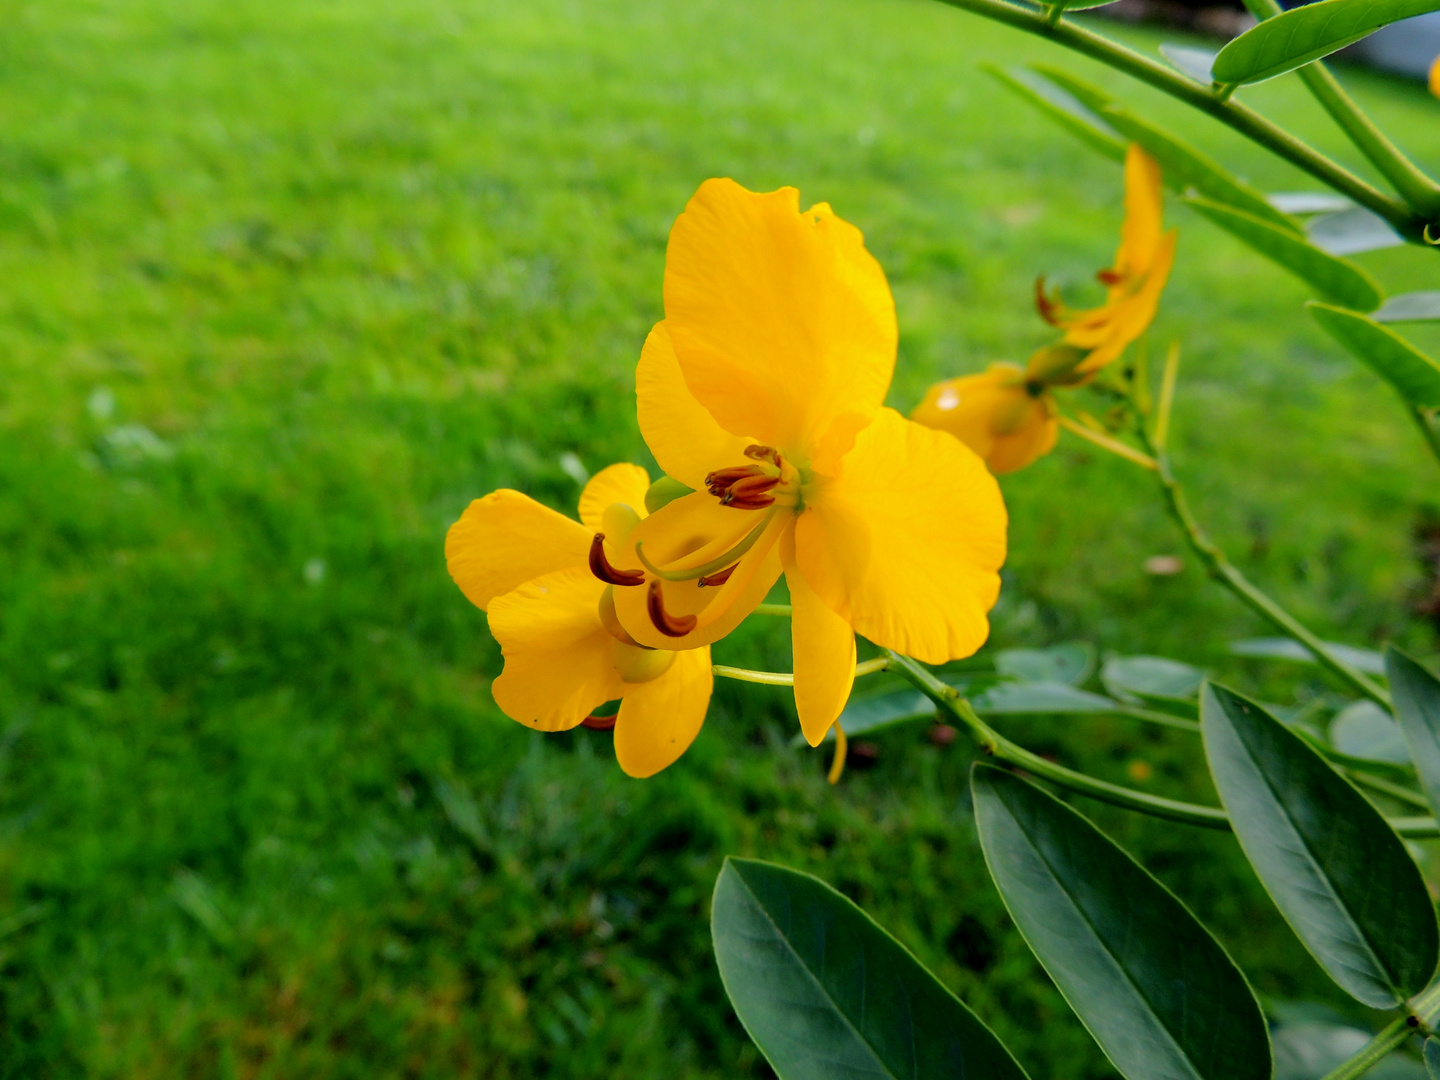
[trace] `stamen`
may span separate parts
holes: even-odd
[[[1122,271],[1115,269],[1105,269],[1097,272],[1097,279],[1103,284],[1107,286],[1113,286],[1119,284],[1124,281],[1126,276]]]
[[[595,533],[589,553],[589,568],[595,577],[606,584],[622,586],[634,586],[643,584],[645,580],[644,571],[617,570],[609,563],[604,551],[604,533]]]
[[[712,472],[706,476],[705,481],[706,487],[712,495],[721,495],[734,483],[745,478],[759,475],[757,466],[738,466],[723,469]]]
[[[732,483],[720,498],[722,505],[748,509],[760,508],[771,504],[775,501],[773,496],[764,495],[780,483],[780,477],[758,474],[744,477]]]
[[[779,452],[773,448],[760,444],[752,444],[744,450],[745,456],[759,460],[769,461],[778,467],[781,461]]]
[[[705,576],[698,579],[698,585],[704,587],[720,586],[724,584],[732,575],[738,566],[738,563],[717,573]]]
[[[661,633],[671,637],[682,637],[694,629],[698,621],[696,615],[671,616],[664,608],[661,582],[652,580],[647,597],[647,611],[653,624]]]
[[[766,508],[774,504],[776,497],[768,495],[760,495],[738,498],[729,493],[721,500],[723,505],[731,508],[745,510],[754,510]]]
[[[589,715],[581,721],[581,726],[591,730],[602,731],[609,731],[615,727],[618,713],[604,716]]]
[[[1062,325],[1063,304],[1046,294],[1044,275],[1039,275],[1036,280],[1035,287],[1035,300],[1038,312],[1043,319],[1052,325],[1058,326]]]
[[[774,515],[773,510],[737,544],[719,557],[699,566],[681,570],[662,570],[648,559],[643,550],[643,542],[637,543],[636,554],[643,567],[657,578],[675,582],[694,580],[713,574],[736,562],[754,546]],[[763,506],[741,506],[740,509],[759,509]],[[773,497],[768,500],[773,503]]]

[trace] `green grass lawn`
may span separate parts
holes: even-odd
[[[633,362],[656,318],[668,226],[701,179],[727,174],[758,190],[790,183],[860,226],[893,282],[903,336],[893,404],[908,409],[930,380],[1025,356],[1049,336],[1028,303],[1037,272],[1081,290],[1114,249],[1121,174],[995,88],[976,63],[1047,58],[1122,85],[1042,44],[921,0],[402,0],[3,1],[0,70],[0,1075],[19,1077],[729,1077],[767,1074],[724,1001],[709,951],[707,900],[722,855],[742,852],[812,869],[864,904],[998,1029],[1037,1078],[1113,1076],[1014,932],[986,878],[963,793],[968,750],[930,746],[914,728],[880,739],[879,765],[829,789],[822,754],[789,749],[794,714],[783,693],[725,683],[693,751],[656,780],[625,779],[601,733],[538,736],[502,718],[488,696],[499,650],[443,569],[442,534],[471,498],[505,485],[573,510],[575,466],[649,460],[633,419]],[[1432,466],[1390,394],[1310,324],[1303,288],[1175,204],[1181,254],[1155,334],[1185,343],[1175,454],[1200,511],[1245,569],[1331,637],[1362,646],[1395,637],[1433,656],[1434,633],[1409,613],[1421,573],[1411,532],[1438,501]],[[1105,650],[1158,652],[1208,665],[1248,688],[1278,692],[1260,669],[1226,661],[1225,642],[1266,630],[1190,563],[1178,577],[1147,577],[1143,560],[1181,549],[1144,473],[1074,442],[1007,483],[1014,545],[994,638],[1002,646],[1085,638]],[[1268,998],[1338,1001],[1253,883],[1231,842],[1085,805],[1212,923]],[[1195,740],[1118,721],[1011,724],[1030,745],[1111,778],[1143,759],[1155,790],[1209,799]],[[1357,74],[1351,82],[1388,128],[1440,165],[1440,105],[1415,88]],[[1269,190],[1312,187],[1300,175],[1147,92],[1135,99]],[[1351,160],[1292,79],[1248,91],[1256,103]],[[785,628],[770,621],[719,646],[717,660],[788,670]],[[1433,287],[1433,257],[1410,249],[1361,258],[1395,288]]]

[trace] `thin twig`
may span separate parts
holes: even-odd
[[[1157,466],[1154,459],[1105,434],[1061,414],[1057,417],[1060,425],[1072,433],[1111,453],[1149,470],[1154,470]]]

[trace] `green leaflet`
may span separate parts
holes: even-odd
[[[813,876],[770,863],[728,857],[717,880],[712,907],[712,938],[722,981],[744,1027],[782,1080],[949,1080],[961,1076],[999,1080],[1025,1080],[1026,1075],[997,1037],[894,938],[843,895]]]
[[[1370,276],[1354,264],[1326,253],[1293,232],[1282,229],[1251,214],[1209,199],[1190,196],[1184,200],[1213,222],[1314,287],[1325,299],[1359,311],[1372,311],[1382,302],[1383,294]]]
[[[1094,647],[1086,642],[1070,642],[1041,649],[1016,649],[1002,650],[995,655],[995,667],[1000,674],[1021,681],[1032,682],[1062,683],[1074,686],[1082,685],[1094,672],[1096,659]]]
[[[1440,807],[1440,680],[1412,657],[1392,645],[1386,652],[1386,665],[1397,717],[1408,749],[1422,786],[1433,808]]]
[[[1134,1080],[1168,1077],[1196,1080],[1269,1080],[1271,1055],[1265,1020],[1242,974],[1219,944],[1174,895],[1080,814],[1033,785],[1001,769],[977,764],[971,772],[976,818],[986,861],[1012,917],[1056,985],[1121,1073]]]
[[[1435,968],[1440,936],[1434,909],[1421,876],[1403,843],[1376,808],[1301,738],[1253,702],[1225,688],[1207,683],[1201,693],[1202,728],[1207,759],[1217,788],[1246,857],[1293,930],[1335,982],[1359,1001],[1377,1008],[1392,1008],[1425,987]]]
[[[1008,88],[1097,152],[1118,162],[1123,162],[1126,151],[1125,143],[1109,128],[1102,124],[1073,96],[1021,69],[1007,70],[986,63],[982,68]]]
[[[1220,84],[1248,84],[1278,76],[1341,49],[1387,24],[1440,9],[1440,0],[1320,0],[1316,3],[1292,9],[1266,20],[1228,43],[1218,54],[1212,66],[1212,77]]]
[[[1313,302],[1308,305],[1317,322],[1356,356],[1393,385],[1408,404],[1423,408],[1440,408],[1440,365],[1392,331],[1361,314],[1338,307]]]
[[[1160,164],[1165,185],[1182,194],[1192,188],[1214,201],[1243,209],[1279,228],[1301,235],[1299,224],[1272,205],[1262,193],[1239,180],[1211,158],[1165,130],[1139,117],[1111,99],[1101,90],[1061,69],[1045,65],[1033,65],[1033,70],[1073,97],[1126,139],[1137,143]]]

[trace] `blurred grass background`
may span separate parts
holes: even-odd
[[[648,458],[633,419],[633,362],[659,307],[668,225],[702,178],[727,174],[758,190],[792,183],[861,226],[894,285],[903,336],[893,404],[908,409],[931,379],[1025,356],[1049,337],[1028,299],[1040,271],[1081,299],[1118,237],[1120,171],[1037,119],[976,70],[977,61],[1058,60],[1117,89],[1271,191],[1315,186],[1205,121],[1037,42],[921,0],[531,0],[194,0],[0,2],[0,1067],[14,1077],[705,1077],[767,1075],[724,1002],[708,949],[707,898],[722,855],[743,852],[814,870],[864,904],[1001,1032],[1036,1077],[1113,1076],[1016,936],[985,876],[963,795],[968,750],[930,746],[914,728],[879,739],[878,764],[829,789],[822,755],[788,748],[794,715],[783,693],[725,683],[695,749],[657,780],[626,780],[598,732],[541,737],[504,720],[488,698],[499,652],[443,570],[443,531],[472,497],[509,485],[571,511],[578,469]],[[1414,533],[1437,513],[1433,466],[1391,395],[1310,325],[1303,288],[1174,204],[1182,243],[1155,336],[1185,343],[1175,454],[1202,516],[1252,575],[1332,638],[1363,646],[1394,638],[1433,658],[1435,632],[1410,610],[1425,581]],[[1144,473],[1070,440],[1039,465],[1006,481],[1014,544],[994,638],[1003,647],[1083,638],[1103,649],[1176,655],[1275,697],[1310,677],[1228,661],[1226,641],[1267,631],[1195,568],[1161,579],[1142,571],[1147,556],[1183,553]],[[1084,805],[1215,926],[1267,999],[1339,1002],[1255,886],[1229,840]],[[1032,746],[1113,779],[1144,762],[1152,789],[1209,799],[1196,740],[1118,721],[1010,724]],[[1357,94],[1426,161],[1440,165],[1440,106],[1416,88],[1350,72]],[[1296,86],[1284,79],[1245,96],[1349,161],[1353,158]],[[717,660],[788,669],[785,628],[770,621],[721,645]],[[1395,290],[1426,286],[1427,254],[1406,249],[1361,258]],[[1147,51],[1160,37],[1122,31]]]

